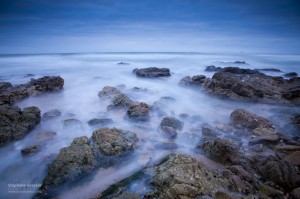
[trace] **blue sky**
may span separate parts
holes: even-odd
[[[183,52],[239,52],[276,53],[300,53],[300,0],[294,0],[168,0],[42,0],[0,0],[0,53],[45,53],[68,52],[166,52],[174,51]]]

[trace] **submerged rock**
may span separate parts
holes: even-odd
[[[62,89],[64,84],[64,80],[59,76],[46,76],[38,79],[34,79],[32,78],[29,82],[25,84],[21,84],[11,88],[7,89],[6,90],[5,92],[1,92],[0,95],[0,102],[5,103],[13,103],[17,101],[21,100],[29,96],[39,95],[43,93],[48,92],[57,91]]]
[[[164,117],[160,124],[160,128],[168,138],[175,138],[180,130],[182,130],[184,123],[179,120],[173,117]]]
[[[40,151],[42,147],[41,145],[32,145],[34,146],[27,147],[23,149],[21,149],[21,152],[22,156],[29,156],[34,154]]]
[[[137,68],[133,70],[133,73],[135,73],[137,77],[147,77],[151,78],[156,77],[166,77],[171,76],[170,71],[168,68],[162,68],[152,67],[148,67],[150,68],[145,68],[139,69]]]
[[[0,105],[0,146],[8,143],[22,138],[34,128],[40,121],[41,120],[40,111],[37,107],[29,107],[25,108],[22,110],[18,107],[17,106],[5,105]]]
[[[57,135],[57,133],[52,131],[44,131],[46,132],[41,132],[37,134],[36,138],[39,140],[47,140],[53,138]]]
[[[126,116],[128,119],[138,121],[148,121],[150,118],[150,106],[145,103],[142,102],[138,104],[131,105],[127,111]]]
[[[273,68],[264,68],[260,69],[255,69],[259,71],[273,72],[283,72],[279,69]]]
[[[264,128],[272,128],[273,126],[273,124],[268,120],[267,119],[256,115],[243,109],[236,109],[231,113],[230,118],[233,124],[236,126],[244,127],[252,129],[259,128],[257,127]]]
[[[99,151],[103,154],[108,156],[117,155],[122,155],[128,152],[129,152],[133,151],[136,143],[137,143],[138,139],[136,134],[131,132],[122,130],[115,128],[110,129],[108,128],[102,128],[93,132],[92,139],[94,143],[94,148]]]
[[[71,119],[65,119],[63,122],[64,126],[66,127],[70,126],[74,126],[77,125],[75,126],[81,125],[81,121],[77,119],[73,118],[69,118]]]
[[[52,111],[45,112],[42,117],[42,118],[46,120],[49,119],[53,119],[58,117],[61,116],[61,112],[58,110],[50,110]]]
[[[215,73],[211,79],[207,79],[203,84],[204,89],[211,93],[219,95],[228,97],[232,99],[245,100],[259,100],[263,102],[276,103],[293,103],[297,104],[300,103],[300,78],[293,78],[289,80],[286,80],[281,77],[273,77],[255,73],[256,72],[242,72],[237,73],[227,72],[219,72]]]
[[[94,126],[99,126],[97,125],[105,126],[110,124],[113,123],[113,120],[108,118],[104,118],[98,119],[100,118],[96,118],[92,119],[87,122],[89,124],[87,125]]]

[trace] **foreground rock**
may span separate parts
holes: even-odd
[[[207,78],[203,85],[203,86],[208,92],[238,100],[249,100],[260,101],[270,103],[289,103],[300,104],[300,78],[293,78],[289,80],[286,80],[281,77],[273,77],[255,73],[252,74],[248,72],[244,73],[220,72],[216,72],[211,79]]]
[[[210,72],[227,72],[235,74],[263,74],[258,71],[259,70],[245,69],[237,67],[223,67],[225,68],[217,67],[213,66],[215,65],[211,65],[206,67],[205,71]]]
[[[0,105],[0,145],[3,145],[8,143],[22,138],[34,128],[40,121],[41,120],[40,111],[37,107],[30,107],[24,108],[22,111],[19,107],[15,106],[5,105]]]
[[[254,114],[243,109],[236,109],[231,113],[230,118],[232,122],[235,126],[248,128],[252,129],[259,128],[272,128],[273,126],[272,122],[271,122],[265,118],[258,116]]]
[[[160,124],[159,128],[161,129],[166,136],[166,137],[171,138],[176,138],[177,134],[181,129],[182,131],[183,126],[183,122],[173,117],[164,117]]]
[[[0,104],[7,103],[13,103],[17,101],[21,100],[29,96],[39,95],[46,92],[57,91],[62,89],[64,84],[64,80],[59,76],[47,76],[37,79],[31,79],[28,83],[24,84],[21,84],[14,87],[11,87],[7,88],[8,86],[6,83],[6,89],[1,88],[2,92],[0,92]]]
[[[151,184],[154,188],[154,191],[147,194],[144,198],[197,198],[197,196],[213,196],[224,183],[225,186],[226,182],[219,178],[207,169],[205,165],[194,158],[190,156],[182,154],[177,155],[172,155],[168,157],[167,161],[158,166],[155,170],[156,173],[151,182]]]
[[[171,76],[170,71],[168,68],[160,68],[154,67],[151,67],[147,68],[137,69],[137,68],[133,70],[133,73],[135,73],[137,77],[146,77],[150,78],[159,77],[166,77]]]
[[[94,143],[94,148],[101,153],[105,155],[111,156],[114,155],[124,155],[125,153],[133,151],[134,149],[135,144],[138,140],[136,134],[128,131],[124,131],[116,128],[108,129],[110,128],[102,128],[93,132],[92,139]]]
[[[142,103],[135,104],[130,106],[128,110],[127,109],[126,117],[131,120],[138,121],[148,121],[150,118],[150,107],[146,103],[140,102]]]
[[[40,189],[40,193],[36,195],[36,198],[51,198],[57,196],[61,190],[59,189],[64,185],[74,183],[88,176],[97,168],[105,166],[112,166],[104,164],[111,158],[115,158],[124,157],[134,150],[135,145],[138,140],[135,133],[130,132],[114,128],[111,129],[107,128],[102,128],[93,132],[92,138],[88,139],[86,136],[75,138],[69,147],[62,148],[56,158],[49,167],[47,175]]]

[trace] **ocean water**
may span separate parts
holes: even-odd
[[[230,122],[229,115],[235,108],[243,108],[269,119],[274,123],[278,131],[293,135],[300,135],[290,124],[290,116],[300,112],[300,108],[295,106],[272,105],[257,103],[246,103],[222,99],[209,95],[199,90],[179,86],[178,83],[183,76],[204,75],[211,77],[213,73],[204,71],[206,65],[222,66],[236,66],[244,68],[277,68],[284,72],[268,72],[269,75],[280,76],[287,72],[295,72],[300,73],[300,55],[264,54],[212,54],[190,53],[89,53],[85,54],[54,54],[32,55],[0,55],[0,81],[8,81],[14,84],[26,83],[32,78],[25,75],[34,74],[34,79],[47,75],[60,75],[65,81],[64,89],[60,92],[46,94],[35,97],[30,97],[16,104],[22,108],[29,106],[36,106],[40,108],[42,113],[55,109],[61,111],[62,115],[55,119],[43,121],[24,138],[0,148],[0,198],[31,198],[35,193],[8,193],[8,184],[41,184],[47,172],[47,167],[62,147],[69,146],[74,138],[81,136],[91,137],[92,133],[98,127],[92,127],[87,124],[88,120],[95,118],[111,118],[114,122],[108,126],[136,132],[142,142],[139,148],[122,164],[105,169],[99,169],[93,177],[80,185],[72,187],[63,192],[60,198],[90,198],[97,195],[111,184],[130,175],[144,166],[146,162],[154,162],[171,151],[156,148],[156,143],[169,141],[158,132],[158,127],[163,117],[155,112],[151,113],[151,118],[149,122],[145,123],[130,122],[124,119],[125,111],[107,112],[108,101],[100,99],[97,94],[105,86],[117,86],[134,101],[144,102],[151,105],[162,97],[171,97],[176,100],[162,106],[162,110],[168,115],[178,118],[184,113],[189,115],[189,119],[181,119],[184,123],[184,128],[175,141],[178,145],[176,152],[183,152],[192,154],[208,162],[202,155],[194,151],[201,137],[201,133],[190,132],[206,123],[215,126],[219,124],[226,124]],[[156,79],[146,79],[138,78],[131,72],[135,68],[143,68],[146,67],[166,67],[170,69],[172,76],[168,78]],[[43,151],[29,157],[22,157],[20,150],[25,147],[41,143],[37,138],[37,134],[45,131],[53,131],[57,133],[55,137],[43,144]],[[80,120],[80,124],[65,126],[63,120],[72,118]],[[246,61],[248,64],[238,64],[228,63],[236,61]],[[134,91],[134,87],[144,88],[148,90]],[[120,61],[130,63],[129,65],[117,65]],[[141,185],[134,189],[147,189]]]

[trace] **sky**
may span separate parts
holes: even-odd
[[[209,53],[214,52],[277,53],[300,54],[300,0],[294,0],[0,0],[0,54],[54,53],[99,52],[196,52]]]

